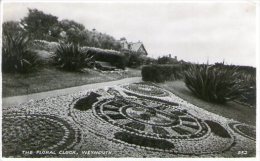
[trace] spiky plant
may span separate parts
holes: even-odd
[[[5,32],[7,33],[3,33],[3,37],[2,58],[2,70],[7,73],[14,72],[25,73],[35,69],[35,67],[39,65],[39,61],[38,57],[36,53],[28,49],[29,39],[25,34],[19,32],[15,33],[10,33]]]
[[[225,68],[215,68],[214,66],[210,66],[206,64],[202,65],[191,65],[189,69],[188,70],[184,72],[184,80],[186,85],[195,95],[204,100],[211,102],[219,103],[223,103],[239,98],[244,93],[248,90],[248,86],[242,82],[244,81],[240,79],[239,78],[239,73],[236,68],[229,69]]]
[[[84,67],[88,66],[88,64],[91,60],[92,62],[92,57],[87,54],[87,52],[82,50],[79,45],[69,44],[63,44],[63,43],[59,45],[55,53],[54,58],[55,63],[57,64],[59,68],[70,71],[77,71],[83,68]]]

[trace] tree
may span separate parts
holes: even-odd
[[[66,19],[59,22],[60,29],[66,33],[66,40],[67,42],[77,44],[84,45],[89,38],[88,39],[88,34],[85,29],[84,25],[76,22],[72,20],[68,20]]]
[[[58,17],[54,16],[50,14],[46,14],[43,12],[36,9],[28,9],[29,13],[28,12],[28,16],[24,17],[21,21],[21,23],[25,30],[29,33],[31,38],[36,39],[41,39],[48,40],[48,38],[55,38],[53,33],[52,32],[54,26],[57,26],[58,22]],[[57,34],[56,35],[57,37]]]

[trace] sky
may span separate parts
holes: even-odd
[[[98,3],[25,3],[4,3],[3,8],[3,21],[15,20],[18,21],[28,14],[28,8],[36,8],[46,13],[49,13],[59,17],[59,20],[66,19],[74,20],[85,25],[87,29],[92,30],[94,27],[98,32],[106,33],[113,36],[117,39],[124,37],[130,42],[142,41],[150,57],[156,58],[160,56],[171,54],[173,56],[177,56],[178,60],[182,60],[197,63],[207,63],[223,62],[230,64],[256,66],[256,5],[250,2],[244,3],[212,3],[207,2],[201,3],[196,2],[190,3]]]

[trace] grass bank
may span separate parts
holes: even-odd
[[[129,68],[124,71],[118,72],[100,72],[95,70],[89,69],[84,73],[76,72],[70,72],[62,71],[53,67],[47,67],[41,69],[37,72],[25,74],[8,74],[2,73],[2,86],[3,94],[2,92],[3,97],[15,96],[47,91],[83,85],[87,84],[104,82],[117,80],[130,77],[137,77],[141,76],[141,71],[137,69],[133,69]]]
[[[195,105],[208,111],[219,115],[228,118],[232,119],[255,126],[256,122],[256,109],[251,107],[245,106],[235,102],[229,102],[223,105],[221,104],[216,104],[204,101],[194,96],[185,85],[186,84],[182,81],[168,81],[168,82],[157,84],[160,86],[170,91],[185,100]]]

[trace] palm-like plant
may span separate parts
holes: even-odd
[[[248,90],[248,86],[244,83],[243,84],[243,80],[239,79],[239,73],[236,68],[229,69],[225,68],[217,68],[204,64],[206,65],[191,65],[189,69],[185,72],[184,73],[184,80],[187,87],[198,97],[207,101],[219,103],[223,103],[239,98],[244,93]]]
[[[25,73],[35,68],[38,64],[39,63],[38,58],[36,53],[29,50],[28,48],[29,38],[24,33],[18,32],[14,33],[6,32],[7,33],[3,33],[3,37],[2,58],[2,68],[3,72],[14,72]]]
[[[57,49],[55,53],[54,60],[58,67],[69,71],[76,71],[82,69],[83,67],[87,67],[89,63],[93,60],[93,56],[91,57],[87,52],[82,50],[79,45],[69,44],[60,44]]]

